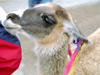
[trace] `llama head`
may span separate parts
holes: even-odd
[[[35,7],[28,9],[24,11],[22,16],[20,17],[19,15],[12,13],[8,14],[7,19],[5,22],[6,24],[5,23],[5,27],[11,34],[12,32],[10,31],[15,30],[17,31],[15,32],[23,30],[29,34],[30,35],[36,38],[38,39],[36,40],[40,40],[48,37],[54,38],[53,37],[56,39],[62,35],[63,34],[67,34],[65,35],[71,37],[75,40],[77,40],[77,38],[79,38],[83,41],[86,42],[90,41],[82,35],[79,30],[73,22],[71,17],[67,11],[63,8],[58,5],[52,3],[48,3],[46,4],[40,4],[35,6]],[[7,25],[7,21],[9,20],[13,23],[15,24],[13,26],[9,25]]]

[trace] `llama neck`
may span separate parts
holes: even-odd
[[[47,54],[45,55],[50,55],[54,54],[58,51],[60,51],[66,49],[66,51],[68,50],[68,46],[69,38],[66,34],[62,34],[61,36],[56,36],[56,38],[53,38],[49,37],[45,39],[41,40],[43,41],[39,41],[35,44],[37,44],[35,50],[39,51],[40,54],[37,54],[40,55],[42,54],[43,55]],[[49,39],[50,39],[50,40],[49,41]],[[66,53],[67,53],[68,52],[66,52]]]
[[[46,44],[46,45],[42,43],[37,43],[38,45],[35,51],[36,55],[37,53],[38,61],[38,72],[39,70],[38,75],[62,75],[64,71],[67,61],[68,63],[67,57],[68,43],[68,36],[65,35],[67,34],[63,34],[59,39],[58,38],[54,44],[54,40],[51,46],[51,44]]]

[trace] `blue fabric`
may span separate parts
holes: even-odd
[[[29,6],[31,8],[37,4],[41,4],[51,2],[54,0],[28,0]]]
[[[11,43],[21,46],[21,45],[17,37],[18,36],[13,35],[8,32],[7,31],[3,26],[1,23],[1,20],[0,22],[0,39],[4,40]]]
[[[47,2],[52,2],[54,0],[39,0],[39,3],[37,4],[49,3]]]

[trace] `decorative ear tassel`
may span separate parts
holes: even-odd
[[[75,44],[77,44],[77,47],[73,54],[72,54],[70,46],[70,43],[68,46],[68,53],[70,57],[70,60],[66,66],[66,68],[63,74],[64,75],[73,75],[77,61],[78,61],[78,58],[80,54],[81,50],[81,39],[79,37],[77,40],[77,43],[75,43],[75,40],[74,43]]]
[[[75,40],[72,41],[74,42],[72,43],[77,44],[77,41]]]

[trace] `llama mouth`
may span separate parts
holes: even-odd
[[[5,29],[9,31],[10,30],[15,30],[22,31],[22,29],[18,27],[7,27],[9,26],[5,27]]]
[[[21,27],[17,26],[3,26],[7,29],[23,29]]]
[[[4,27],[7,29],[17,29],[19,28],[13,27]]]

